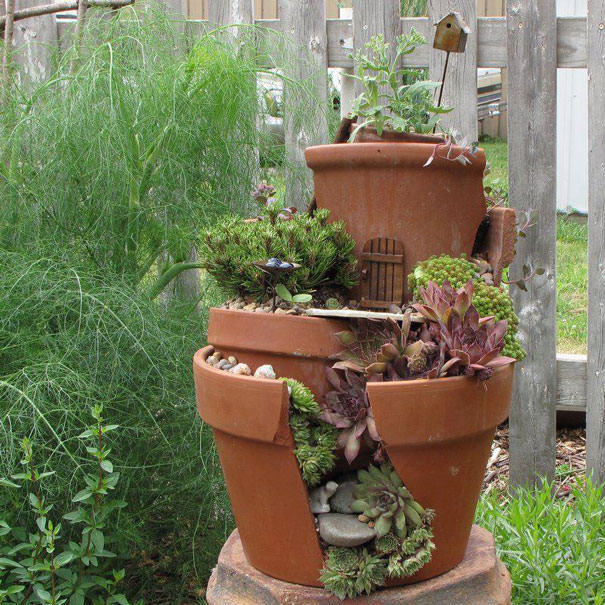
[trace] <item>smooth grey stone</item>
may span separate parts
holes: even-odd
[[[353,514],[354,512],[351,508],[351,504],[355,499],[353,492],[354,488],[359,484],[355,481],[347,481],[339,485],[339,486],[335,493],[331,498],[329,502],[331,511],[334,512],[348,514]]]
[[[365,543],[373,539],[376,535],[375,531],[366,524],[359,521],[356,515],[348,515],[336,513],[327,513],[318,515],[319,527],[319,532],[322,539],[330,545],[342,547],[354,547]]]

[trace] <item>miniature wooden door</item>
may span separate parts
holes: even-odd
[[[375,238],[366,242],[361,257],[361,306],[365,308],[388,310],[392,303],[401,305],[403,298],[404,281],[403,262],[403,247],[399,241],[387,238]]]

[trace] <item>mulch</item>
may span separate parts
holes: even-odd
[[[567,497],[578,474],[584,474],[586,467],[586,428],[564,428],[556,431],[556,463],[557,469],[555,485],[555,496],[561,498]],[[486,494],[493,490],[502,491],[507,490],[509,475],[509,433],[508,424],[499,427],[492,445],[491,454],[489,459],[483,484],[483,490]]]

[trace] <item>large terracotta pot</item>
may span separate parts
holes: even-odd
[[[356,243],[355,254],[360,260],[363,281],[374,270],[379,284],[377,295],[388,302],[394,289],[394,301],[399,303],[398,297],[408,298],[406,278],[417,263],[434,255],[446,253],[456,257],[464,253],[470,256],[477,230],[486,212],[482,180],[486,162],[484,152],[479,150],[468,166],[437,157],[429,167],[423,167],[435,148],[435,143],[397,142],[384,141],[313,146],[305,150],[307,163],[314,173],[315,195],[318,208],[329,208],[332,220],[343,220]],[[396,292],[401,284],[403,293]],[[361,258],[365,252],[367,263]],[[460,147],[453,150],[459,154]]]
[[[289,401],[286,387],[282,382],[235,375],[215,369],[204,361],[214,348],[210,346],[197,352],[194,359],[194,373],[199,414],[203,420],[212,426],[234,513],[246,555],[253,566],[270,576],[294,583],[317,586],[323,560],[305,485],[300,475],[288,422]],[[368,392],[378,431],[397,471],[418,502],[436,512],[434,525],[436,547],[432,561],[417,574],[396,584],[410,583],[430,578],[448,571],[463,559],[495,429],[508,415],[513,375],[513,364],[497,369],[490,381],[482,382],[466,377],[368,384]],[[277,351],[276,362],[282,362],[282,351],[297,351],[292,333],[273,330],[258,341],[258,351],[237,348],[255,328],[256,315],[242,313],[242,332],[234,332],[228,338],[211,325],[211,339],[221,341],[222,350],[241,350],[241,355],[266,364],[268,355],[261,348]],[[295,318],[323,335],[334,331],[332,323],[321,318]],[[296,377],[295,361],[283,357],[286,371],[280,375]],[[276,321],[278,317],[266,317],[266,322]],[[304,364],[308,361],[304,356],[299,363]],[[319,338],[327,346],[329,340]]]

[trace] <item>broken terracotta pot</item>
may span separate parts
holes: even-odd
[[[325,368],[331,364],[330,357],[341,351],[343,346],[333,335],[350,327],[346,321],[330,320],[292,315],[278,315],[271,313],[254,313],[211,308],[208,331],[208,342],[224,354],[236,356],[239,361],[247,364],[254,369],[263,364],[271,364],[279,376],[289,377],[300,381],[310,388],[317,397],[323,397],[328,387],[325,377]]]
[[[486,163],[484,152],[479,149],[475,156],[469,156],[470,164],[465,166],[438,156],[428,167],[424,166],[435,150],[436,143],[420,142],[370,142],[313,146],[306,149],[305,154],[308,166],[313,170],[317,207],[331,210],[330,220],[343,220],[356,243],[355,253],[360,262],[361,284],[353,294],[367,308],[388,308],[392,302],[399,304],[410,297],[406,278],[417,263],[434,255],[447,254],[456,257],[466,253],[470,258],[477,230],[486,213],[482,179]],[[452,155],[463,153],[461,147],[452,147]]]
[[[323,557],[309,504],[307,490],[299,471],[288,421],[289,404],[287,387],[280,381],[235,375],[218,370],[204,361],[215,348],[209,346],[195,353],[194,373],[199,414],[213,429],[234,513],[246,555],[253,566],[267,575],[293,583],[318,586]],[[491,379],[484,382],[465,377],[368,384],[368,394],[377,427],[395,469],[420,504],[435,510],[434,528],[436,548],[431,562],[415,575],[389,584],[399,585],[427,579],[450,570],[463,559],[495,429],[508,415],[513,375],[513,364],[497,369]],[[234,324],[228,323],[238,312],[212,310],[209,338],[226,353],[234,353],[254,368],[262,363],[275,363],[278,375],[299,378],[321,392],[326,357],[340,348],[334,333],[342,328],[341,323],[318,318],[286,317],[280,328],[281,316],[267,316],[257,320],[258,314],[240,313]],[[307,363],[313,363],[313,369],[300,370]],[[296,340],[306,332],[308,340]]]

